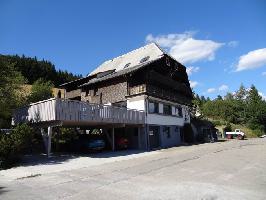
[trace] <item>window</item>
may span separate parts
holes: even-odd
[[[163,131],[167,138],[171,138],[170,127],[164,126],[163,129]]]
[[[57,96],[57,98],[61,98],[61,91],[59,89]]]
[[[90,91],[88,90],[85,92],[85,96],[89,96],[90,95]]]
[[[143,58],[140,60],[140,63],[143,63],[149,60],[150,56],[147,56]]]
[[[145,92],[145,86],[144,85],[140,85],[139,88],[139,93],[141,93]]]
[[[164,104],[163,107],[163,114],[167,115],[171,115],[172,113],[171,106],[166,104]]]
[[[93,95],[96,96],[98,95],[98,88],[95,88],[93,91]]]
[[[176,115],[180,117],[183,117],[182,107],[181,106],[177,106],[176,109]]]
[[[100,93],[100,104],[102,104],[102,93]]]
[[[159,106],[157,102],[155,102],[149,101],[149,107],[148,105],[149,109],[149,113],[158,113],[159,111]]]
[[[127,63],[124,67],[124,69],[130,66],[131,63]]]

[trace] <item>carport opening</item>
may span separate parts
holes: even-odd
[[[105,151],[120,150],[135,149],[135,150],[139,149],[139,141],[138,128],[134,127],[108,128],[97,128],[93,127],[79,128],[69,128],[57,127],[53,130],[52,141],[52,152],[63,152],[84,153],[88,153]],[[114,140],[112,137],[112,128],[114,131]],[[114,141],[114,149],[112,147]]]

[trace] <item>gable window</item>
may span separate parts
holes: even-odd
[[[124,69],[130,66],[131,63],[127,63],[124,67]]]
[[[164,104],[163,107],[163,114],[167,115],[171,115],[172,113],[171,106],[166,104]]]
[[[149,108],[149,113],[158,113],[159,111],[159,106],[158,102],[149,101],[149,103],[148,108],[149,106],[148,110]]]
[[[177,106],[176,109],[176,115],[180,117],[183,117],[182,107],[181,106]]]

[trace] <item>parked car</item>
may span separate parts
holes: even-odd
[[[122,137],[122,138],[117,139],[116,144],[117,144],[117,148],[120,149],[127,149],[128,148],[128,144],[129,142],[127,138]]]
[[[233,132],[227,132],[225,133],[228,139],[231,139],[235,136],[237,136],[237,139],[242,140],[244,139],[245,135],[246,134],[239,129],[235,129],[235,131]]]
[[[87,144],[86,146],[88,149],[89,150],[95,150],[99,151],[104,149],[105,147],[105,141],[102,139],[90,139]]]
[[[99,151],[104,149],[106,144],[105,145],[105,141],[101,138],[99,137],[91,138],[86,134],[82,134],[84,135],[79,135],[79,139],[75,140],[72,144],[72,146],[75,151],[82,152],[87,153],[85,152],[92,151]]]

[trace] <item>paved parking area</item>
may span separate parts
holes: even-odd
[[[64,158],[53,158],[51,162],[42,161],[33,163],[30,165],[0,171],[0,199],[106,199],[224,199],[266,199],[266,138],[262,139],[253,139],[241,141],[236,140],[232,140],[228,142],[212,143],[197,145],[176,147],[168,149],[150,152],[121,152],[97,154],[93,157],[84,156],[78,157],[76,156]]]

